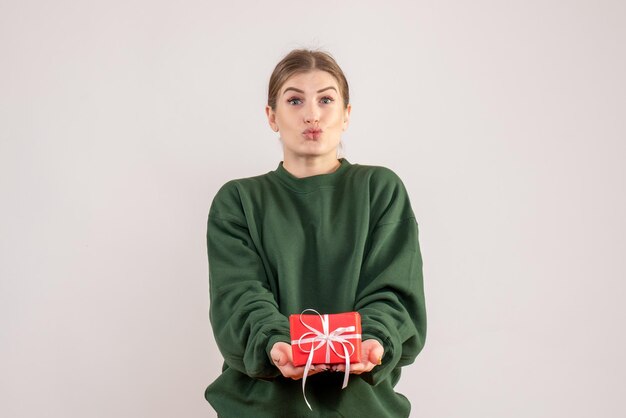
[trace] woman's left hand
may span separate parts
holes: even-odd
[[[372,339],[361,342],[361,362],[350,364],[350,374],[359,374],[371,371],[376,366],[382,364],[382,358],[384,354],[384,348],[378,340]],[[330,368],[334,371],[345,372],[345,364],[336,364]]]

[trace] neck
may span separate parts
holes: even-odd
[[[335,157],[326,159],[312,158],[293,159],[285,157],[283,162],[283,166],[289,173],[298,178],[308,177],[318,175],[331,173],[335,171],[341,166],[341,162]]]

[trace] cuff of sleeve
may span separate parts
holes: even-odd
[[[389,377],[398,364],[400,358],[401,350],[396,350],[390,337],[382,337],[377,334],[369,334],[363,333],[363,340],[372,339],[378,340],[381,344],[383,346],[384,352],[381,365],[377,365],[370,372],[361,374],[361,377],[368,383],[373,386],[376,386]]]

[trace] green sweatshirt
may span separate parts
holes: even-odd
[[[342,158],[340,167],[333,173],[302,178],[295,178],[279,164],[276,170],[260,176],[230,181],[218,191],[210,208],[207,233],[210,285],[210,318],[216,342],[224,358],[223,373],[206,389],[205,397],[222,418],[328,417],[409,417],[410,402],[392,389],[400,378],[400,368],[413,362],[425,344],[426,318],[418,228],[405,188],[397,175],[387,168],[352,164]],[[268,354],[275,342],[290,342],[288,316],[310,307],[321,313],[358,311],[362,318],[363,340],[378,339],[385,349],[382,365],[363,375],[351,375],[348,388],[340,389],[344,373],[322,372],[307,378],[306,393],[314,411],[308,409],[302,395],[302,381],[283,378]]]

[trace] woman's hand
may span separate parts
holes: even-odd
[[[297,367],[293,365],[292,349],[290,345],[284,342],[276,342],[273,346],[270,352],[271,357],[273,362],[280,371],[284,377],[296,380],[301,379],[304,373],[305,367],[301,366]],[[330,369],[327,365],[318,365],[320,364],[311,366],[308,376]]]
[[[384,348],[378,340],[372,339],[361,342],[361,362],[350,364],[350,374],[359,374],[369,372],[376,366],[382,364],[382,358],[384,354]],[[345,372],[345,364],[338,364],[331,367],[333,371]]]
[[[293,365],[292,349],[289,344],[283,342],[279,342],[274,344],[270,353],[272,360],[283,376],[292,379],[297,380],[303,377],[305,367],[301,366],[297,367]],[[350,364],[350,373],[359,374],[371,371],[376,366],[382,364],[382,358],[384,354],[384,349],[378,340],[372,339],[361,342],[361,362]],[[341,372],[345,372],[345,364],[337,364],[330,367],[325,364],[312,365],[308,376],[321,372],[329,370]]]

